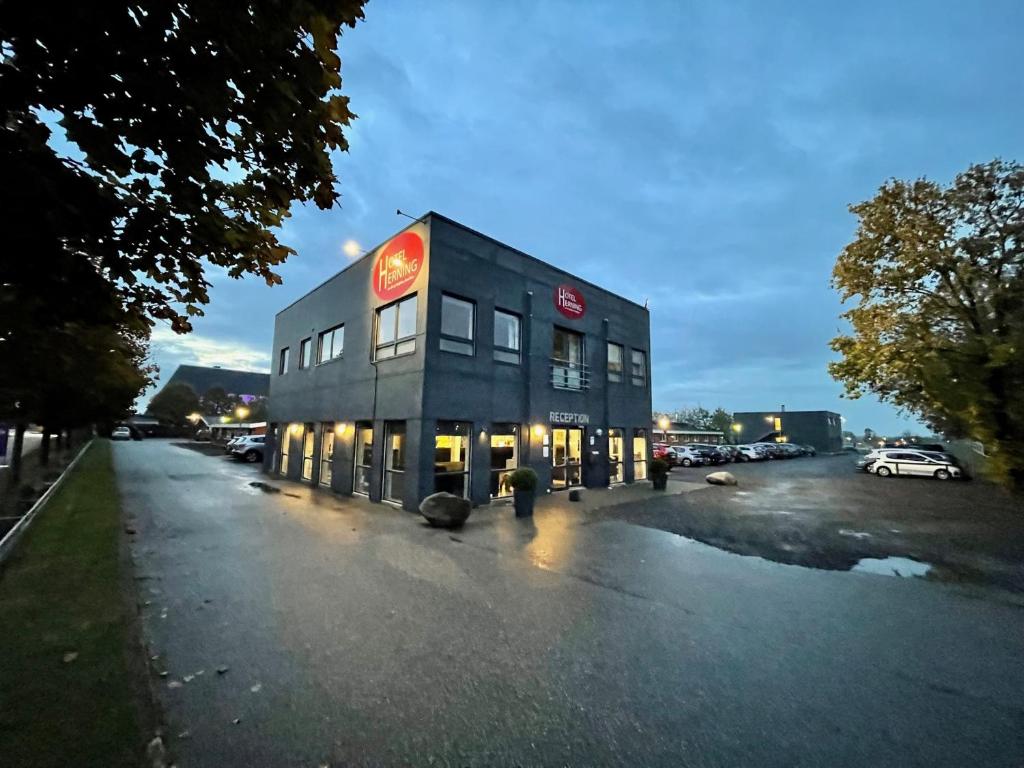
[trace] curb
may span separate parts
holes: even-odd
[[[62,484],[67,476],[91,445],[94,438],[90,438],[56,480],[10,530],[0,540],[0,563],[4,562],[16,546],[17,542],[39,512],[49,500],[54,493]]]

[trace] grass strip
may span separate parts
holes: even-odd
[[[127,569],[120,545],[122,519],[109,442],[96,440],[24,535],[0,575],[0,761],[6,765],[45,768],[61,766],[139,766],[142,760],[149,708],[141,646],[134,638],[133,610],[126,596]]]

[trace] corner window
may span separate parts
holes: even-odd
[[[436,426],[435,437],[434,470],[435,477],[434,488],[435,492],[447,492],[462,497],[468,497],[469,449],[470,444],[471,424],[463,422],[455,422],[439,421]]]
[[[613,382],[621,382],[623,379],[623,359],[624,357],[622,344],[608,343],[608,356],[607,371],[608,381]]]
[[[646,386],[646,356],[645,352],[638,350],[632,350],[631,365],[631,376],[632,384],[638,386]]]
[[[344,348],[344,325],[340,325],[322,332],[318,337],[317,363],[323,363],[342,355]]]
[[[474,319],[475,307],[474,303],[445,294],[442,299],[441,333],[440,350],[466,355],[474,355]]]
[[[311,342],[311,337],[309,337],[300,341],[299,369],[303,369],[309,366],[310,362]]]
[[[285,347],[280,350],[279,359],[278,374],[281,375],[287,373],[289,364],[290,351],[290,347]]]
[[[520,363],[520,319],[517,315],[500,310],[495,310],[494,319],[494,349],[493,356],[496,361],[516,364]]]
[[[375,360],[385,359],[415,352],[417,316],[417,296],[415,294],[377,310],[376,325]]]

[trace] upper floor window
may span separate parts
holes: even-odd
[[[441,332],[440,350],[467,355],[474,355],[474,321],[475,307],[474,303],[445,294],[442,298]]]
[[[555,388],[566,389],[585,389],[590,387],[584,359],[584,338],[582,334],[556,327],[553,336],[552,361],[552,383]]]
[[[417,295],[413,294],[392,304],[378,309],[376,313],[376,323],[375,360],[385,359],[414,352],[417,320]]]
[[[311,347],[311,337],[308,337],[300,342],[299,365],[299,369],[303,369],[309,366],[311,358],[310,359]]]
[[[509,363],[520,363],[520,319],[517,315],[500,310],[495,310],[494,319],[494,360]]]
[[[646,386],[646,353],[640,350],[632,350],[631,369],[631,374],[632,384],[638,386]]]
[[[340,325],[327,330],[319,334],[318,340],[317,363],[323,363],[342,355],[344,347],[344,325]]]
[[[621,382],[623,379],[623,366],[624,358],[622,345],[614,343],[608,343],[608,351],[607,374],[609,382]]]
[[[280,350],[278,371],[279,375],[283,375],[288,371],[290,352],[290,347],[285,347]]]

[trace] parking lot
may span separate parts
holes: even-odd
[[[993,585],[1024,592],[1024,503],[982,480],[945,482],[921,478],[884,478],[855,471],[855,454],[729,464],[722,467],[675,467],[670,474],[669,491],[686,481],[703,482],[703,477],[716,469],[726,469],[737,477],[739,485],[733,488],[714,487],[644,503],[612,508],[601,513],[636,524],[678,533],[733,552],[761,556],[775,561],[831,569],[850,569],[866,558],[904,557],[932,565],[927,577]]]

